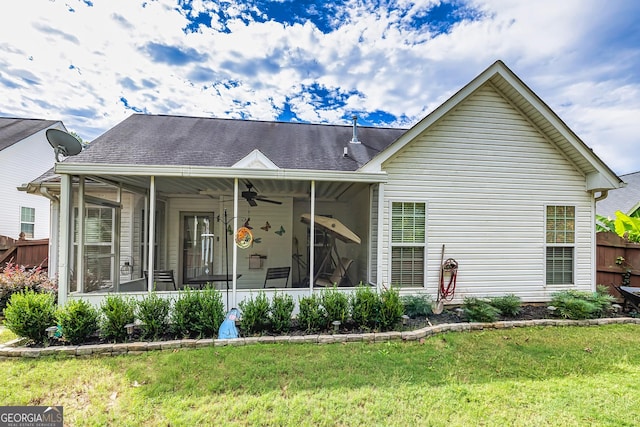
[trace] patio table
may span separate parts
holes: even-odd
[[[229,282],[231,282],[233,277],[232,275],[220,274],[215,274],[211,275],[204,275],[193,278],[187,280],[187,285],[197,285],[201,290],[205,284],[209,283],[226,282],[228,290],[229,286]],[[241,274],[237,274],[236,279],[242,276]]]

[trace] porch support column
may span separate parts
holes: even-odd
[[[66,174],[61,174],[60,195],[60,239],[58,267],[58,304],[61,306],[67,302],[69,289],[70,271],[70,266],[71,222],[71,207],[72,191],[71,176]]]
[[[148,292],[152,292],[153,290],[154,279],[153,275],[155,254],[155,241],[154,243],[155,235],[154,231],[155,229],[155,209],[156,199],[155,176],[150,176],[149,198],[148,221],[148,263],[147,269],[148,273],[148,284],[147,282]]]
[[[233,237],[232,250],[232,306],[237,308],[237,253],[238,249],[235,243],[235,233],[238,227],[238,193],[239,183],[238,178],[234,178],[234,188],[233,211],[233,228],[234,234],[231,236]],[[231,308],[227,307],[227,311]],[[225,228],[225,234],[227,231]]]
[[[381,285],[384,279],[382,275],[383,268],[383,263],[382,250],[384,242],[383,236],[384,210],[385,205],[384,200],[384,183],[378,183],[378,203],[377,210],[378,208],[377,238],[377,262],[376,285],[379,292],[381,289]],[[391,254],[389,252],[389,258],[391,258]]]
[[[312,295],[314,287],[315,255],[315,189],[315,181],[312,179],[311,184],[310,198],[311,200],[310,212],[311,216],[310,227],[310,240],[309,257],[309,261],[310,295]]]
[[[149,207],[150,199],[148,193],[144,196],[144,219],[143,219],[145,226],[143,232],[143,239],[142,241],[143,251],[141,264],[143,267],[148,265],[148,253],[149,249],[147,244],[148,242],[149,230],[148,226],[149,222]]]
[[[113,250],[114,258],[112,266],[112,275],[113,279],[112,284],[116,292],[120,292],[120,269],[121,231],[121,209],[114,209],[114,217],[115,223],[113,240],[114,246]],[[116,195],[117,193],[116,200],[120,206],[122,203],[122,187],[118,185]]]
[[[77,290],[80,294],[85,292],[85,285],[84,281],[85,277],[85,268],[84,264],[85,258],[85,200],[85,176],[79,176],[78,197],[78,229],[77,262],[77,267],[76,276]]]

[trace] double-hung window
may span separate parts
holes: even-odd
[[[426,202],[392,202],[391,211],[391,285],[403,287],[424,287],[425,281],[426,223]]]
[[[575,234],[575,228],[576,220],[574,206],[568,206],[550,205],[546,207],[546,285],[565,285],[574,283]]]
[[[35,208],[25,207],[21,207],[21,220],[20,229],[21,233],[24,233],[25,238],[33,238],[35,229]]]

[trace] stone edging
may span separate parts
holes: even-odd
[[[332,335],[326,334],[295,336],[273,336],[251,337],[231,339],[188,339],[164,341],[68,346],[55,346],[40,348],[16,347],[20,340],[0,346],[0,361],[17,357],[30,358],[57,354],[74,357],[105,356],[111,356],[127,354],[142,354],[148,351],[212,347],[213,346],[238,346],[268,343],[310,343],[323,344],[357,342],[415,341],[447,332],[458,332],[489,329],[507,329],[521,327],[548,326],[588,326],[612,324],[635,324],[640,325],[640,318],[623,317],[582,320],[544,319],[517,321],[501,321],[490,323],[462,323],[442,324],[426,327],[416,330],[400,332],[396,331],[376,333],[350,334],[338,334]]]

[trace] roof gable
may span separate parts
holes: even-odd
[[[64,127],[61,122],[52,120],[13,118],[4,118],[0,117],[0,151],[5,149],[19,142],[40,131],[59,124],[62,129]]]
[[[383,164],[403,148],[463,102],[480,88],[485,85],[490,85],[507,100],[514,107],[553,144],[571,160],[586,178],[587,190],[597,191],[618,188],[622,185],[622,180],[581,141],[556,114],[501,61],[497,61],[431,113],[424,118],[381,153],[360,169],[364,172],[371,172],[383,170]]]
[[[254,150],[242,159],[234,164],[232,167],[237,168],[267,169],[279,169],[278,166],[262,153],[258,149],[254,149]]]

